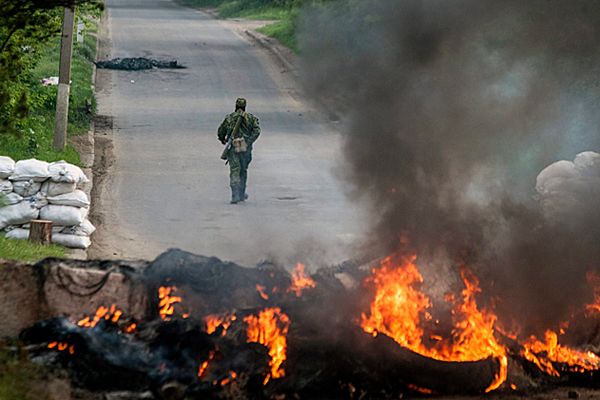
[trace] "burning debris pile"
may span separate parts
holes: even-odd
[[[349,264],[335,269],[322,269],[309,277],[301,263],[291,272],[267,263],[250,270],[221,260],[170,250],[140,270],[138,278],[147,287],[148,307],[145,317],[134,318],[123,312],[120,304],[107,304],[85,316],[54,318],[38,322],[19,335],[35,362],[66,368],[74,385],[95,392],[116,392],[143,393],[158,399],[235,398],[396,398],[406,393],[441,394],[539,390],[549,386],[575,384],[600,385],[594,374],[600,367],[600,359],[594,352],[600,344],[598,304],[582,305],[582,311],[556,331],[550,330],[541,338],[505,328],[491,308],[479,305],[481,290],[478,279],[465,264],[458,269],[462,283],[455,293],[446,293],[445,306],[437,303],[428,295],[417,257],[390,256],[367,268]],[[590,276],[590,293],[600,293],[599,278]],[[361,283],[350,289],[341,284],[340,275]]]

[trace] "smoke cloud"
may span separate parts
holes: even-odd
[[[480,277],[485,291],[507,323],[514,317],[528,330],[550,327],[567,318],[574,308],[591,299],[592,290],[586,285],[585,272],[600,269],[600,201],[589,195],[568,218],[549,218],[535,192],[536,176],[548,165],[560,159],[573,160],[578,152],[600,149],[599,121],[600,11],[595,0],[402,0],[355,1],[306,12],[301,24],[305,87],[313,97],[343,103],[347,124],[341,173],[348,186],[349,195],[365,203],[373,213],[372,241],[365,247],[380,254],[396,251],[416,252],[421,260],[445,260],[444,265],[468,264]],[[438,280],[449,276],[438,267]]]

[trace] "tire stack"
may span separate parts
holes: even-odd
[[[0,156],[0,210],[0,231],[4,231],[6,238],[27,240],[29,236],[29,224],[31,220],[39,219],[53,221],[52,242],[71,248],[87,249],[91,243],[90,236],[96,230],[88,219],[90,200],[86,193],[81,190],[81,186],[89,181],[80,168],[64,161],[50,163],[34,159],[15,161],[8,157]]]

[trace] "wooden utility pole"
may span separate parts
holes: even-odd
[[[66,144],[68,120],[69,101],[71,72],[71,65],[73,41],[74,19],[75,6],[73,0],[70,0],[70,7],[65,7],[64,12],[62,31],[58,91],[56,105],[56,115],[53,145],[55,150],[62,151]]]

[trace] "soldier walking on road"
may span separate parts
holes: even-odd
[[[245,201],[248,197],[246,193],[247,169],[252,159],[252,145],[256,141],[260,134],[260,128],[258,118],[251,114],[246,112],[246,99],[242,98],[237,98],[235,105],[235,111],[227,115],[218,129],[218,138],[220,142],[226,146],[221,157],[229,163],[230,171],[230,184],[232,193],[231,200],[232,205],[240,202]]]

